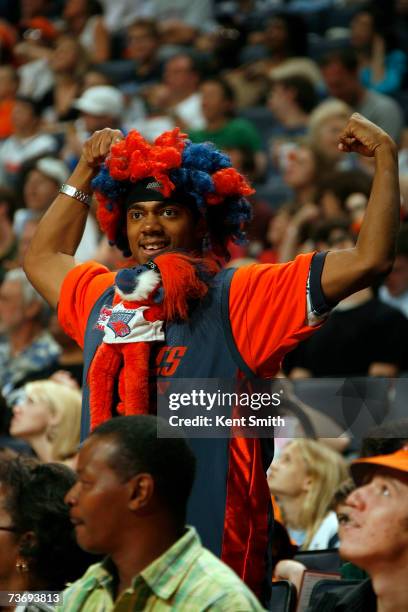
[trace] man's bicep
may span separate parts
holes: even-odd
[[[322,290],[328,303],[336,303],[356,292],[370,285],[370,280],[369,275],[363,268],[356,248],[346,249],[328,252],[326,256],[321,278]]]
[[[60,253],[51,256],[48,254],[43,257],[36,257],[35,263],[31,263],[28,256],[24,262],[24,269],[28,278],[33,286],[49,304],[52,308],[56,308],[58,303],[61,289],[64,280],[68,273],[78,264],[72,256]]]

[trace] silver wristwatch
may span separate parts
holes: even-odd
[[[91,195],[73,186],[66,184],[62,184],[59,190],[59,192],[75,199],[79,201],[90,207],[92,199]]]

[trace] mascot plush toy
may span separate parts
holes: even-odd
[[[115,294],[112,308],[104,311],[103,322],[99,321],[99,328],[104,330],[104,338],[93,359],[88,378],[90,392],[91,430],[112,416],[110,409],[116,380],[118,380],[119,403],[117,409],[120,414],[127,415],[148,413],[149,403],[149,369],[151,342],[164,341],[163,322],[187,319],[191,300],[203,299],[208,290],[208,285],[203,279],[203,273],[213,275],[216,271],[211,261],[204,265],[203,261],[178,253],[169,253],[158,256],[155,260],[133,268],[123,269],[117,273],[115,281]]]

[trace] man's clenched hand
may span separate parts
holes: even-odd
[[[345,152],[356,152],[364,156],[371,157],[375,155],[377,149],[386,147],[391,151],[396,153],[397,150],[396,145],[390,136],[382,129],[358,113],[353,113],[350,118],[339,140],[339,149]]]

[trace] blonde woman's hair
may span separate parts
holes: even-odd
[[[306,533],[305,541],[302,545],[302,549],[307,549],[321,523],[330,510],[333,497],[335,492],[348,475],[346,462],[340,454],[315,440],[305,439],[297,439],[290,442],[291,449],[297,450],[305,465],[307,474],[311,479],[311,485],[305,497],[299,523]]]
[[[311,141],[315,143],[318,142],[319,132],[320,129],[325,122],[333,118],[337,118],[344,119],[345,124],[353,112],[352,108],[343,101],[335,99],[330,99],[320,103],[312,112],[309,119],[309,137]]]
[[[55,461],[63,461],[72,456],[77,452],[80,439],[81,399],[81,393],[80,391],[50,380],[43,380],[29,383],[24,387],[27,397],[35,401],[41,401],[47,404],[52,415],[58,417],[57,424],[51,428],[48,434],[52,445],[52,459]]]

